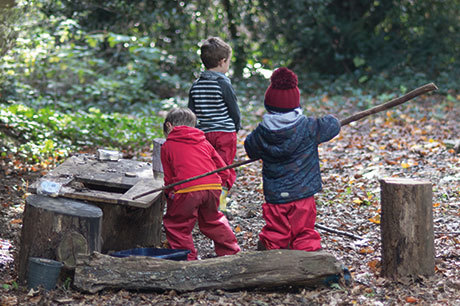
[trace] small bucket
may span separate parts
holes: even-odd
[[[42,258],[33,257],[29,257],[28,268],[28,276],[27,281],[29,289],[33,288],[34,289],[41,285],[47,290],[51,290],[55,288],[58,277],[63,264],[60,262],[48,259]]]

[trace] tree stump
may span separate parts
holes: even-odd
[[[180,292],[211,289],[232,290],[254,288],[271,288],[289,286],[298,286],[315,287],[327,285],[333,282],[338,282],[343,275],[342,265],[333,255],[325,252],[309,252],[294,250],[271,250],[260,252],[255,251],[247,252],[241,252],[235,255],[226,256],[196,261],[177,261],[141,256],[133,256],[122,258],[105,255],[95,252],[88,256],[79,256],[75,272],[74,285],[82,291],[94,293],[104,289],[148,290],[152,291],[175,290]]]
[[[382,275],[389,278],[396,279],[402,277],[408,277],[420,275],[428,276],[434,274],[435,261],[434,246],[434,238],[432,204],[432,189],[430,181],[396,178],[386,178],[380,180],[381,188],[381,229],[382,251]]]
[[[40,257],[60,261],[64,263],[64,267],[71,269],[75,268],[77,254],[81,253],[85,254],[89,254],[94,251],[101,251],[101,233],[102,211],[98,207],[81,202],[73,200],[61,198],[54,198],[38,195],[31,195],[27,197],[23,218],[19,256],[17,263],[19,280],[22,282],[26,279],[28,262],[29,257]]]

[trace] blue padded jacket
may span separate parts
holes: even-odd
[[[246,138],[244,146],[248,156],[252,159],[263,159],[263,170],[262,168],[264,192],[266,202],[274,204],[286,203],[312,196],[321,190],[322,185],[318,153],[318,145],[335,137],[340,131],[340,121],[331,114],[318,119],[304,116],[299,112],[286,120],[286,114],[268,114],[264,116],[264,121],[252,132]],[[284,115],[284,121],[276,121]],[[277,124],[270,124],[273,118]]]

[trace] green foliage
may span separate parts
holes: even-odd
[[[37,159],[43,156],[65,154],[85,146],[108,146],[126,149],[148,144],[152,136],[159,136],[160,119],[157,114],[174,106],[185,106],[190,86],[202,66],[199,57],[199,42],[210,36],[220,36],[233,46],[232,78],[241,103],[243,116],[247,118],[260,108],[269,82],[263,75],[281,65],[289,66],[298,74],[300,87],[309,107],[325,104],[351,105],[363,109],[375,105],[375,97],[383,99],[408,91],[428,82],[435,82],[440,89],[438,93],[450,94],[454,101],[459,88],[456,77],[459,73],[460,27],[458,12],[460,1],[391,1],[287,0],[282,2],[270,0],[253,1],[219,0],[187,1],[108,0],[96,1],[92,0],[74,1],[28,0],[16,2],[16,6],[3,11],[0,20],[0,123],[0,146],[4,150]]]
[[[460,7],[460,1],[350,1],[330,0],[326,1],[290,0],[281,2],[266,0],[259,2],[261,20],[266,20],[261,26],[257,35],[264,57],[272,59],[266,63],[271,67],[286,65],[298,71],[302,80],[301,84],[310,94],[317,87],[322,87],[326,84],[334,87],[343,84],[354,84],[379,91],[392,89],[406,83],[412,88],[414,83],[420,85],[428,80],[437,82],[440,88],[459,87],[451,80],[460,70],[460,62],[457,55],[460,50],[460,24],[457,12]]]
[[[12,281],[12,283],[10,284],[2,284],[2,288],[5,290],[18,290],[19,288],[19,287],[16,281]]]
[[[87,112],[81,110],[75,113],[65,113],[46,107],[36,110],[21,104],[14,104],[0,107],[0,146],[3,152],[15,154],[25,159],[39,161],[48,157],[64,157],[81,148],[102,146],[116,148],[120,150],[127,150],[133,147],[149,147],[152,139],[162,135],[161,123],[159,118],[154,116],[139,118],[118,113],[106,114],[93,107]],[[13,135],[18,140],[18,144],[9,147],[6,138],[7,134]]]
[[[0,2],[0,58],[5,55],[7,51],[11,49],[14,45],[19,29],[19,24],[21,16],[27,8],[22,1],[16,4],[15,2],[10,0],[11,1],[4,1]]]
[[[177,75],[169,73],[168,67],[176,65],[177,57],[155,47],[155,40],[147,36],[126,35],[109,32],[86,33],[76,21],[62,16],[51,16],[46,23],[42,23],[44,16],[39,10],[34,9],[26,16],[22,32],[14,49],[5,56],[0,66],[0,70],[7,76],[0,97],[3,101],[23,101],[36,107],[55,105],[62,109],[86,108],[94,106],[111,111],[123,110],[137,103],[145,104],[155,102],[157,109],[161,108],[161,99],[172,97],[179,89],[183,89],[189,84]]]

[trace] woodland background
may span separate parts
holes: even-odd
[[[355,105],[362,109],[394,97],[428,82],[434,82],[447,100],[457,102],[455,94],[460,86],[457,81],[460,70],[460,1],[363,1],[315,0],[259,1],[211,0],[188,1],[107,0],[102,1],[34,0],[21,1],[3,0],[0,4],[2,11],[0,18],[0,147],[3,154],[13,153],[37,161],[50,157],[64,156],[82,147],[99,145],[131,151],[149,145],[153,137],[162,136],[159,126],[161,111],[177,105],[185,105],[190,84],[198,75],[202,67],[199,57],[199,42],[210,36],[219,36],[231,44],[234,49],[230,75],[238,94],[244,121],[251,122],[253,116],[246,116],[263,103],[263,95],[268,83],[267,78],[272,70],[280,66],[288,66],[298,74],[300,88],[306,103],[326,100],[334,104],[344,104],[347,99],[352,99]]]
[[[0,263],[3,303],[92,304],[198,304],[202,301],[215,304],[289,305],[306,303],[327,304],[453,304],[458,303],[460,208],[459,111],[460,97],[460,1],[433,0],[429,1],[299,0],[270,1],[202,0],[191,1],[99,0],[1,0],[0,5],[0,242]],[[365,237],[358,241],[322,232],[324,245],[350,268],[355,281],[353,287],[268,293],[252,292],[201,292],[182,295],[172,292],[161,294],[136,294],[124,291],[96,296],[87,296],[71,290],[68,283],[61,285],[59,293],[27,295],[25,288],[18,287],[11,256],[16,253],[27,186],[76,152],[93,152],[98,148],[112,148],[123,152],[124,157],[150,161],[153,138],[162,137],[161,125],[165,112],[173,106],[186,106],[189,87],[203,69],[199,57],[200,42],[210,36],[219,36],[232,45],[233,53],[229,75],[238,96],[243,126],[239,136],[237,160],[247,158],[241,145],[245,137],[261,119],[264,112],[263,97],[271,70],[286,65],[298,74],[304,113],[313,116],[333,113],[341,118],[390,100],[426,83],[433,82],[439,87],[436,93],[425,95],[394,109],[344,128],[338,138],[320,148],[321,165],[326,188],[318,197],[318,222]],[[428,179],[434,183],[435,238],[437,257],[436,276],[429,280],[409,282],[388,282],[379,276],[379,191],[377,179],[381,174]],[[263,225],[260,206],[263,201],[260,178],[260,166],[258,162],[239,170],[230,208],[234,217],[231,223],[243,250],[255,249],[258,232]],[[210,242],[195,232],[197,244],[203,258],[213,256]]]

